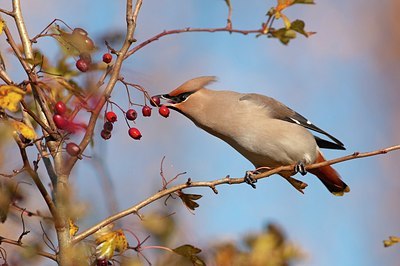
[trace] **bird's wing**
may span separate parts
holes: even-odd
[[[239,101],[249,101],[255,104],[259,105],[264,106],[272,118],[278,119],[289,122],[297,124],[306,128],[325,135],[330,138],[333,142],[314,136],[319,147],[323,148],[334,149],[339,149],[344,150],[345,148],[343,143],[328,133],[314,125],[310,121],[300,114],[291,109],[282,103],[270,97],[253,93],[249,93],[251,94],[246,94],[239,99]]]

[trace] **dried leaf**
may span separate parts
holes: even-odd
[[[182,201],[185,205],[187,207],[191,210],[195,210],[195,208],[199,207],[199,204],[196,202],[194,201],[199,199],[203,196],[202,195],[194,194],[186,194],[180,191],[178,191],[178,195]]]
[[[281,17],[284,23],[286,29],[290,29],[291,27],[291,23],[288,17],[285,15],[281,13]]]
[[[175,253],[179,255],[187,258],[195,265],[206,265],[205,262],[198,257],[197,254],[201,252],[201,249],[198,248],[188,244],[177,247],[178,248],[172,249]]]
[[[25,93],[24,91],[17,87],[12,85],[2,85],[4,86],[0,86],[0,107],[10,110],[11,112],[15,112],[18,111],[18,105],[22,98]]]
[[[384,240],[383,243],[384,243],[384,247],[389,247],[395,244],[400,243],[400,237],[392,236],[390,236],[388,240]]]
[[[111,224],[102,228],[94,234],[96,245],[97,243],[96,251],[96,255],[98,259],[109,259],[113,257],[115,251],[121,253],[125,251],[128,247],[128,243],[125,235],[121,228],[112,232],[113,225]]]
[[[77,232],[78,232],[79,228],[73,221],[72,219],[69,219],[69,231],[71,238],[73,235],[74,237]]]
[[[0,20],[0,33],[1,35],[5,26],[5,21],[1,19]]]
[[[15,131],[20,134],[25,138],[31,140],[36,139],[37,136],[35,130],[31,127],[27,125],[22,122],[17,121],[13,121],[11,122],[10,122]]]

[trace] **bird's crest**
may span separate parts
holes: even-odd
[[[176,96],[186,92],[194,92],[200,89],[217,80],[215,76],[201,76],[187,81],[171,92],[170,91],[169,96]]]

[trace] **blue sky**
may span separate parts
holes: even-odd
[[[143,49],[127,61],[122,72],[126,80],[143,85],[152,94],[166,93],[190,78],[203,75],[215,75],[220,80],[209,88],[261,93],[277,98],[344,142],[348,151],[326,151],[326,157],[331,158],[347,155],[355,151],[367,151],[397,144],[399,139],[391,125],[393,100],[388,96],[390,91],[398,89],[398,85],[388,82],[389,77],[380,71],[374,55],[379,47],[384,47],[379,24],[384,23],[376,13],[385,12],[389,1],[367,3],[359,1],[318,1],[316,6],[298,6],[288,11],[289,18],[305,19],[307,28],[318,33],[308,39],[300,37],[285,47],[275,40],[223,33],[190,33],[165,37]],[[282,178],[276,176],[260,181],[255,191],[246,185],[234,186],[221,186],[217,197],[208,189],[189,190],[204,195],[194,216],[178,205],[173,207],[180,217],[180,223],[194,233],[178,236],[178,241],[193,243],[204,249],[216,239],[238,239],[250,232],[259,232],[267,222],[277,222],[287,233],[288,237],[303,248],[310,257],[301,265],[395,265],[398,260],[398,247],[384,249],[381,241],[391,235],[400,235],[400,217],[396,204],[400,199],[398,175],[395,166],[400,157],[398,152],[382,156],[346,162],[335,166],[352,190],[347,196],[339,198],[332,196],[317,179],[310,175],[303,177],[309,185],[304,196],[297,192]],[[98,138],[96,148],[87,152],[100,154],[116,189],[119,208],[126,208],[158,190],[160,186],[158,171],[161,159],[165,154],[165,172],[171,176],[183,171],[194,180],[213,180],[229,174],[238,178],[253,166],[224,143],[200,130],[178,113],[172,113],[168,120],[155,115],[149,119],[141,119],[136,123],[144,135],[140,142],[130,140],[125,123],[119,123],[111,140],[105,142]],[[191,1],[154,1],[145,1],[139,18],[136,38],[140,42],[166,29],[190,27],[222,27],[226,20],[226,8],[223,0]],[[92,2],[72,1],[48,4],[43,1],[31,1],[44,8],[39,12],[50,15],[38,17],[38,9],[27,10],[25,15],[31,17],[27,28],[32,34],[40,31],[54,17],[61,18],[74,27],[83,27],[93,36],[109,31],[120,30],[124,25],[123,4],[112,1],[96,1],[96,7]],[[87,226],[107,215],[99,186],[98,176],[91,164],[79,163],[73,178],[83,200],[93,205],[89,218],[82,223]],[[233,26],[241,29],[258,28],[268,8],[273,5],[274,1],[232,1],[234,9]],[[123,87],[117,87],[111,98],[126,108],[126,102]],[[41,45],[54,56],[58,52],[53,40],[45,40]],[[134,218],[129,218],[127,224],[134,224]],[[100,43],[99,47],[103,52],[106,48]],[[155,204],[155,208],[161,208],[162,204]]]

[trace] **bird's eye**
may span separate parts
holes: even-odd
[[[191,93],[183,93],[178,96],[179,102],[183,102],[184,101],[188,98]]]

